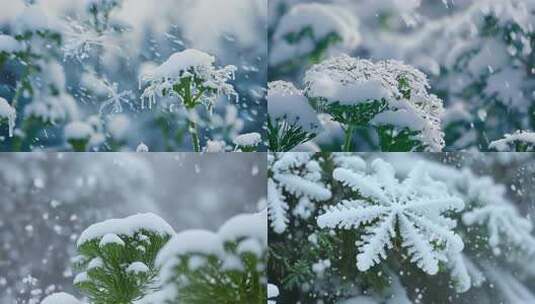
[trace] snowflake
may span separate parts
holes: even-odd
[[[65,58],[74,58],[79,61],[89,58],[90,54],[94,49],[96,47],[103,47],[110,46],[120,51],[118,46],[110,44],[111,37],[114,33],[112,29],[109,29],[98,32],[91,26],[85,23],[72,19],[67,19],[67,23],[64,32],[65,42],[62,48]]]
[[[305,153],[287,153],[283,154],[270,155],[271,160],[270,166],[272,175],[268,180],[268,209],[271,226],[276,233],[283,233],[286,229],[289,221],[287,213],[289,209],[288,200],[292,196],[297,199],[297,204],[293,210],[294,215],[305,219],[309,217],[314,208],[312,201],[324,201],[331,198],[331,191],[321,182],[321,168],[318,162],[311,158],[313,154]]]
[[[111,83],[105,79],[98,79],[102,83],[102,87],[107,91],[107,98],[102,104],[99,111],[101,117],[105,109],[111,106],[111,110],[115,113],[119,113],[123,111],[122,103],[129,104],[131,99],[132,99],[134,95],[132,91],[128,90],[119,92],[118,88],[118,84],[115,82]]]
[[[334,170],[333,177],[344,185],[359,193],[362,198],[354,200],[346,200],[327,209],[325,213],[317,218],[318,225],[322,228],[358,229],[363,228],[364,232],[357,244],[359,251],[357,258],[357,266],[360,271],[366,271],[386,257],[386,249],[394,247],[393,239],[398,237],[402,239],[401,246],[406,248],[411,257],[410,261],[416,263],[418,267],[429,274],[436,274],[439,269],[439,261],[447,262],[449,257],[461,252],[464,246],[462,239],[451,230],[457,223],[442,214],[449,211],[460,211],[465,207],[462,200],[449,194],[446,185],[431,179],[421,164],[414,168],[402,183],[395,176],[395,171],[392,166],[380,159],[376,159],[371,165],[372,174],[359,173],[345,168],[338,168]]]

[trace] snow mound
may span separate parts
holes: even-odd
[[[253,238],[267,244],[267,216],[265,212],[259,212],[261,213],[249,214],[240,214],[230,219],[221,226],[218,232],[223,241],[235,241],[244,238]]]
[[[104,235],[100,241],[99,243],[99,247],[102,248],[109,244],[114,244],[120,246],[125,246],[125,244],[123,240],[117,235],[113,233],[109,233],[105,235]]]
[[[60,293],[55,293],[48,296],[42,300],[41,304],[82,304],[82,302],[78,300],[73,296],[69,294],[62,292],[58,292]]]
[[[152,213],[146,213],[144,214],[139,214],[120,219],[111,219],[98,223],[92,225],[82,232],[77,242],[78,247],[92,240],[99,239],[108,234],[124,235],[125,236],[132,237],[136,233],[142,230],[150,231],[163,236],[171,236],[175,234],[173,228],[164,220],[160,217]]]
[[[65,126],[64,133],[67,140],[79,140],[88,139],[93,135],[94,131],[92,127],[88,124],[84,122],[78,121],[74,121],[76,122],[72,122]]]
[[[196,254],[221,256],[225,255],[221,237],[215,233],[205,230],[187,230],[177,234],[160,250],[156,259],[156,265],[163,266],[167,261],[171,260],[178,255]]]
[[[259,133],[253,132],[254,133],[249,133],[240,135],[236,137],[233,141],[235,145],[242,147],[254,147],[261,143],[261,136]]]
[[[135,273],[133,274],[142,273],[146,273],[150,272],[150,270],[148,266],[144,263],[142,262],[137,261],[139,262],[134,262],[127,267],[126,272],[129,273]]]
[[[201,51],[194,49],[187,49],[183,51],[175,53],[169,57],[166,61],[154,70],[148,73],[153,78],[178,78],[191,70],[199,69],[211,66],[215,63],[215,57]]]
[[[295,124],[301,127],[304,131],[313,132],[320,124],[317,114],[311,106],[301,90],[297,89],[293,84],[285,81],[275,81],[268,84],[268,93],[267,97],[268,109],[270,117],[273,121],[286,121],[290,124]]]

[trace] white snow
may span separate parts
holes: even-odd
[[[136,274],[141,273],[149,273],[150,271],[149,267],[144,263],[142,262],[137,261],[132,263],[126,268],[126,272],[128,273],[132,273]]]
[[[125,242],[116,234],[112,233],[106,233],[101,239],[99,243],[99,247],[102,248],[109,244],[114,244],[120,246],[125,246]]]
[[[234,144],[240,147],[253,147],[258,146],[261,142],[262,139],[260,134],[255,132],[250,133],[242,134],[233,139]]]
[[[150,71],[149,74],[152,78],[180,78],[186,73],[192,70],[213,66],[216,58],[204,52],[194,49],[186,49],[186,50],[172,54],[166,61],[155,69]]]
[[[494,141],[489,144],[489,149],[494,149],[500,152],[514,151],[514,147],[511,146],[516,142],[524,143],[530,145],[535,145],[535,132],[522,131],[518,131],[512,134],[505,134],[503,139],[501,139]]]
[[[204,152],[211,153],[225,152],[226,147],[226,143],[224,141],[216,140],[208,140],[204,149]]]
[[[73,296],[69,294],[62,292],[57,292],[59,293],[55,293],[48,296],[42,300],[41,304],[82,304],[82,302],[78,300]]]
[[[145,152],[149,152],[149,149],[147,145],[142,142],[137,146],[136,151],[137,152],[141,153]]]
[[[459,198],[449,194],[446,185],[431,178],[422,163],[415,166],[404,181],[400,182],[395,176],[396,172],[391,165],[380,159],[376,159],[371,164],[371,174],[362,173],[343,168],[336,168],[333,173],[333,177],[347,187],[359,192],[366,200],[347,200],[328,208],[326,212],[318,217],[317,222],[320,228],[356,229],[364,226],[365,231],[357,245],[359,252],[357,256],[357,268],[361,271],[366,271],[387,257],[386,250],[393,247],[392,240],[397,234],[395,227],[399,227],[399,236],[403,240],[402,245],[411,257],[410,261],[414,263],[425,272],[432,275],[438,272],[439,262],[448,257],[461,252],[464,247],[462,239],[452,230],[455,226],[455,222],[443,215],[446,211],[459,212],[464,208],[464,202]],[[435,249],[433,245],[434,241],[445,245],[444,253]]]
[[[259,212],[261,213],[247,214],[243,214],[237,215],[226,221],[218,230],[218,234],[224,242],[229,241],[237,241],[244,238],[252,238],[260,241],[262,245],[267,244],[267,216],[265,212]]]
[[[85,282],[90,281],[90,279],[87,273],[88,272],[82,272],[78,274],[77,274],[73,280],[73,284],[75,285],[80,284]]]
[[[218,234],[205,230],[187,230],[176,234],[159,252],[156,261],[156,265],[162,266],[170,260],[179,255],[195,254],[210,255],[223,256],[224,252],[222,240]]]
[[[279,296],[279,290],[277,286],[273,284],[269,283],[268,282],[268,287],[267,291],[268,297],[268,304],[276,304],[276,301],[272,300],[274,298]]]
[[[104,265],[104,263],[101,257],[95,257],[89,262],[87,266],[87,270],[89,271],[93,269],[102,268]],[[98,246],[101,247],[103,246]]]
[[[160,217],[152,213],[145,213],[143,214],[138,214],[119,219],[111,219],[98,223],[92,225],[82,232],[77,242],[77,247],[79,247],[85,243],[102,237],[108,234],[124,235],[125,236],[131,237],[138,232],[144,230],[158,234],[162,236],[173,236],[175,233],[172,227]]]
[[[13,135],[13,131],[15,126],[16,118],[16,109],[15,109],[8,103],[6,99],[0,97],[0,118],[2,118],[7,119],[9,130],[9,136],[12,137]]]
[[[123,140],[127,136],[130,126],[131,128],[130,120],[127,115],[121,114],[119,115],[115,115],[110,118],[108,123],[107,128],[110,134],[114,139],[119,140]]]
[[[317,114],[310,105],[307,98],[304,96],[302,91],[298,89],[291,83],[284,81],[275,81],[268,84],[268,90],[267,103],[270,119],[273,121],[285,121],[290,124],[295,124],[307,132],[312,132],[317,129],[320,123],[317,117]]]
[[[66,125],[64,129],[65,138],[68,140],[77,140],[88,139],[93,135],[94,131],[94,129],[88,124],[84,122],[80,121],[75,121]]]
[[[0,53],[11,53],[20,52],[22,49],[22,44],[14,38],[12,36],[0,34]]]

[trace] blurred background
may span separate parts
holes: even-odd
[[[58,0],[0,0],[0,34],[11,36],[31,47],[32,56],[14,59],[9,52],[3,54],[5,43],[0,48],[0,96],[12,104],[19,88],[23,88],[25,94],[18,94],[16,133],[24,138],[22,143],[8,136],[7,124],[0,125],[0,149],[5,150],[67,150],[63,134],[65,125],[72,121],[82,121],[91,125],[99,132],[91,141],[91,151],[124,150],[133,151],[142,141],[153,151],[190,151],[191,147],[182,132],[185,113],[172,100],[164,98],[150,109],[141,107],[140,76],[164,62],[171,54],[191,48],[200,50],[216,57],[216,66],[235,65],[238,69],[233,82],[240,99],[221,97],[216,104],[212,115],[203,110],[198,112],[203,139],[231,141],[238,134],[261,131],[266,113],[265,96],[267,44],[265,25],[267,14],[267,0],[160,0],[155,6],[153,1],[121,0],[84,1]],[[103,11],[106,4],[112,7],[99,24],[105,23],[105,29],[95,28],[93,4]],[[122,111],[114,111],[110,105],[101,111],[104,104],[117,96],[121,97]],[[29,73],[25,73],[28,66],[36,67]]]
[[[143,212],[152,212],[160,216],[178,231],[193,228],[215,230],[233,215],[245,212],[253,212],[263,207],[266,194],[266,157],[264,153],[230,153],[226,154],[164,153],[133,154],[129,153],[30,153],[16,154],[5,153],[0,155],[0,257],[0,303],[37,303],[43,294],[61,290],[75,292],[72,287],[73,272],[70,259],[75,255],[75,242],[79,234],[91,224],[110,218],[122,217]]]

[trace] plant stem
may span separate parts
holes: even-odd
[[[189,119],[189,124],[188,126],[189,132],[191,136],[192,144],[194,152],[200,152],[200,142],[198,134],[197,125],[192,119]]]
[[[353,127],[352,125],[348,125],[346,129],[345,127],[345,137],[343,149],[344,152],[351,152],[351,144],[353,131]]]

